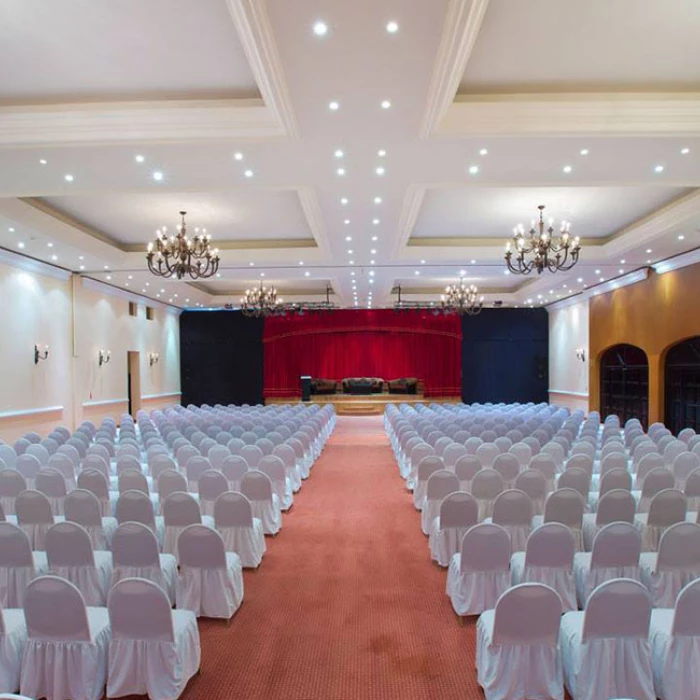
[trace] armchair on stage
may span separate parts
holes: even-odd
[[[352,395],[363,395],[380,394],[386,391],[390,394],[409,394],[414,395],[422,393],[422,383],[416,378],[398,378],[387,381],[377,377],[353,377],[345,378],[339,382],[335,380],[322,378],[312,378],[310,386],[311,395],[331,395],[339,392]]]
[[[346,378],[342,380],[342,390],[344,394],[358,394],[363,395],[379,393],[383,393],[384,379],[373,377],[358,377],[356,378]]]

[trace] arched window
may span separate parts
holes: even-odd
[[[676,434],[685,427],[690,427],[698,431],[700,427],[700,335],[679,343],[668,350],[665,360],[665,423],[670,430]]]
[[[617,414],[623,425],[630,418],[638,418],[646,429],[648,421],[648,405],[649,371],[647,355],[641,348],[626,343],[610,347],[601,357],[600,374],[601,415]]]

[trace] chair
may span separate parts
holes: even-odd
[[[256,469],[260,461],[264,455],[261,449],[256,444],[246,444],[239,452],[240,456],[244,458],[250,469]]]
[[[24,613],[21,608],[4,609],[0,608],[0,698],[18,697],[4,694],[18,690],[20,686],[21,665],[23,653],[28,637]]]
[[[110,588],[123,579],[134,578],[146,579],[158,585],[167,595],[172,605],[175,603],[175,598],[177,575],[177,562],[175,556],[170,554],[159,554],[158,541],[154,533],[148,526],[137,522],[125,522],[119,526],[114,534],[112,545],[113,570]]]
[[[690,474],[686,480],[684,490],[684,494],[686,497],[688,511],[698,512],[700,509],[700,468]]]
[[[228,491],[228,480],[221,472],[214,469],[209,469],[201,474],[198,480],[199,500],[200,509],[203,515],[214,516],[214,504],[219,495]]]
[[[290,483],[293,493],[299,492],[302,482],[301,473],[297,465],[295,451],[289,444],[278,444],[273,448],[272,455],[280,458],[284,464],[286,476]]]
[[[173,470],[166,470],[160,473],[156,486],[158,491],[158,504],[162,513],[162,506],[165,501],[172,493],[181,492],[187,493],[189,488],[188,481],[183,473]]]
[[[108,479],[100,471],[93,469],[87,469],[78,474],[77,484],[77,488],[89,491],[95,495],[98,500],[102,517],[108,517],[113,515],[113,510],[110,495]]]
[[[15,500],[15,508],[19,526],[28,536],[32,550],[44,550],[46,533],[53,524],[54,520],[49,500],[45,495],[37,491],[28,490],[19,494]]]
[[[48,572],[48,563],[45,552],[32,552],[31,546],[28,536],[18,527],[8,522],[0,522],[0,607],[5,608],[22,608],[25,591],[30,581],[36,577]]]
[[[87,607],[78,588],[68,581],[56,576],[42,576],[31,582],[27,589],[24,606],[28,637],[23,657],[20,684],[21,693],[32,698],[69,698],[73,700],[99,700],[103,697],[107,674],[108,647],[111,637],[107,608]]]
[[[460,483],[460,489],[464,491],[470,491],[471,487],[471,482],[473,478],[481,469],[481,464],[478,458],[473,455],[466,454],[461,457],[455,462],[454,471],[458,478]]]
[[[455,474],[445,469],[439,469],[431,474],[427,482],[426,491],[426,496],[421,513],[421,527],[424,534],[429,535],[432,524],[434,520],[439,514],[440,505],[442,501],[448,494],[459,491],[459,480]]]
[[[115,509],[115,517],[120,525],[127,522],[138,522],[148,526],[156,536],[160,545],[164,538],[164,522],[162,516],[155,517],[153,505],[148,496],[138,491],[128,491],[121,494],[117,501]]]
[[[517,458],[514,454],[504,453],[496,456],[491,467],[500,474],[503,480],[505,489],[512,489],[521,469],[521,466]]]
[[[243,476],[249,469],[246,460],[237,455],[232,455],[223,459],[221,471],[228,480],[228,490],[236,491],[240,491],[240,487]]]
[[[533,456],[533,451],[531,446],[527,443],[523,441],[514,443],[509,450],[509,453],[515,456],[519,463],[522,469],[526,469],[528,466]]]
[[[584,551],[591,552],[596,535],[603,527],[611,523],[618,522],[634,523],[636,504],[633,496],[628,490],[620,489],[609,491],[601,498],[596,513],[584,514],[582,522]]]
[[[499,597],[510,585],[510,539],[506,530],[497,525],[486,522],[472,526],[465,534],[462,540],[460,552],[454,554],[449,565],[446,587],[446,592],[457,615],[464,616],[478,614],[494,607]]]
[[[700,457],[693,452],[683,451],[674,458],[672,469],[676,482],[676,488],[681,490],[685,487],[685,483],[689,475],[696,469],[700,468]]]
[[[257,468],[260,472],[264,473],[270,478],[274,492],[277,496],[279,501],[281,510],[286,511],[292,507],[293,503],[293,494],[291,482],[287,476],[285,466],[283,462],[280,458],[270,454],[263,457],[260,461]]]
[[[109,647],[107,697],[146,694],[153,700],[170,700],[181,695],[188,681],[198,670],[201,657],[199,633],[195,614],[187,610],[171,610],[171,605],[164,591],[151,581],[137,578],[122,579],[110,592],[108,606],[112,637]]]
[[[492,469],[481,469],[473,478],[471,484],[471,493],[477,500],[479,504],[479,522],[491,516],[495,499],[504,489],[503,480],[499,473]]]
[[[176,492],[169,495],[162,504],[164,528],[163,553],[176,554],[177,550],[177,540],[181,532],[188,526],[194,524],[202,524],[211,528],[215,527],[212,516],[202,516],[199,505],[191,494],[184,492]]]
[[[441,470],[446,471],[443,459],[437,456],[430,455],[423,458],[418,465],[416,475],[416,479],[413,491],[413,500],[415,508],[422,511],[426,501],[427,483],[432,474]]]
[[[0,506],[6,515],[15,514],[15,499],[21,492],[27,489],[27,485],[26,480],[18,470],[14,469],[2,469],[0,472]]]
[[[544,512],[544,507],[546,499],[548,482],[544,473],[536,468],[529,468],[520,473],[515,482],[514,488],[522,491],[527,494],[532,502],[534,515],[542,515]],[[537,458],[542,457],[541,453]]]
[[[113,517],[102,517],[100,504],[95,494],[83,489],[77,489],[72,491],[66,496],[64,504],[65,520],[80,524],[87,532],[91,540],[93,549],[100,550],[107,550],[111,548],[112,537],[117,527],[117,520]]]
[[[529,536],[532,528],[533,504],[530,498],[525,492],[515,489],[509,489],[500,493],[494,501],[492,522],[501,526],[509,533],[511,544],[511,552],[524,551]]]
[[[681,591],[675,603],[675,609],[652,609],[649,636],[651,648],[654,683],[657,697],[663,700],[685,700],[696,695],[700,680],[698,676],[697,647],[700,634],[700,580],[695,580],[686,585]]]
[[[661,537],[657,553],[645,552],[640,555],[640,579],[651,593],[655,607],[672,608],[682,588],[693,580],[700,577],[700,525],[695,523],[681,522],[669,527]]]
[[[659,492],[652,498],[648,513],[640,513],[635,516],[635,523],[642,532],[642,549],[646,552],[652,552],[657,550],[662,534],[667,528],[676,523],[686,521],[686,500],[683,492],[670,488]]]
[[[200,477],[204,472],[212,469],[212,466],[208,458],[199,455],[195,455],[188,460],[185,470],[188,484],[188,491],[196,492],[198,488],[198,481]]]
[[[112,575],[112,555],[108,551],[93,551],[89,534],[80,524],[72,522],[59,522],[52,526],[46,534],[46,552],[50,571],[74,584],[80,591],[86,604],[94,606],[105,606],[106,596]]]
[[[117,485],[119,493],[131,490],[136,490],[150,496],[150,491],[148,481],[142,470],[128,467],[119,471],[117,478]]]
[[[483,468],[488,468],[492,467],[494,461],[500,453],[499,447],[490,442],[485,442],[476,449],[475,455],[479,460]]]
[[[239,556],[243,567],[250,568],[257,568],[260,564],[266,548],[262,523],[258,518],[253,517],[251,502],[241,493],[227,491],[218,497],[214,505],[214,515],[215,527],[223,539],[226,551],[236,552]]]
[[[257,471],[248,471],[241,480],[241,491],[250,501],[254,517],[260,519],[265,534],[276,535],[282,527],[281,511],[278,498],[273,492],[271,479],[265,474]]]
[[[547,492],[555,490],[556,477],[558,470],[557,463],[551,454],[544,451],[530,459],[528,470],[536,470],[542,473],[545,478],[546,488]]]
[[[583,551],[583,541],[582,526],[584,506],[583,498],[579,492],[570,488],[562,488],[549,495],[545,505],[545,511],[544,516],[534,516],[533,521],[533,529],[543,523],[556,522],[564,524],[571,530],[575,540],[576,551]]]
[[[528,539],[524,551],[516,551],[510,559],[513,586],[522,583],[539,583],[549,586],[559,594],[564,610],[577,610],[575,581],[573,573],[573,564],[575,549],[574,536],[569,528],[559,522],[548,522],[533,530]]]
[[[524,700],[528,698],[549,698],[560,700],[564,699],[563,674],[558,645],[558,639],[562,605],[558,594],[548,586],[535,583],[526,583],[511,588],[502,594],[496,603],[495,609],[486,611],[480,615],[477,625],[476,657],[477,679],[484,692],[486,700]]]
[[[241,558],[235,553],[225,551],[223,539],[217,531],[202,525],[195,524],[184,528],[177,542],[180,571],[177,583],[176,601],[178,609],[192,610],[197,616],[230,619],[241,604],[243,599],[243,580]]]
[[[648,512],[653,497],[662,490],[675,488],[675,478],[672,472],[664,467],[652,469],[644,479],[637,509],[639,513]]]
[[[29,488],[34,488],[34,480],[42,467],[41,463],[36,456],[26,453],[17,456],[17,470],[23,475],[27,482]]]
[[[573,566],[579,604],[583,609],[593,590],[606,581],[617,578],[640,579],[639,562],[641,550],[641,538],[637,529],[630,522],[612,522],[602,527],[596,535],[592,547],[592,552],[575,553]]]
[[[452,558],[458,551],[464,535],[471,526],[478,524],[478,502],[471,494],[461,491],[456,491],[445,496],[440,503],[439,515],[433,520],[429,537],[429,547],[432,559],[443,567],[448,567]]]
[[[615,579],[602,584],[592,592],[584,612],[568,612],[562,617],[559,636],[566,687],[573,700],[598,700],[602,698],[634,698],[638,700],[655,700],[650,649],[648,638],[651,604],[650,595],[639,582],[626,579]]]

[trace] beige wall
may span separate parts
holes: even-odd
[[[589,359],[589,300],[582,301],[555,308],[549,309],[549,401],[554,404],[566,406],[572,410],[581,409],[587,412],[589,405],[589,388],[588,381]],[[580,348],[585,351],[586,358],[583,362],[576,357],[576,350]]]
[[[145,410],[179,402],[179,320],[177,311],[164,306],[155,307],[155,320],[146,320],[144,300],[138,299],[138,317],[129,316],[129,298],[107,286],[8,254],[3,254],[4,262],[0,262],[0,327],[2,334],[0,346],[0,439],[10,442],[31,428],[45,435],[56,425],[62,424],[72,429],[84,419],[98,421],[106,415],[117,416],[127,411],[127,351],[140,352],[141,393]],[[51,346],[49,358],[35,366],[33,356],[34,343]],[[99,349],[111,350],[111,362],[98,367]],[[148,352],[159,352],[160,362],[151,367],[148,360]]]

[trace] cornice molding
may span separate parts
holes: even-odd
[[[265,0],[225,0],[236,28],[253,75],[265,103],[277,120],[286,136],[295,139],[299,137],[298,127],[281,61],[274,38]]]
[[[428,138],[434,133],[453,102],[483,21],[490,0],[450,0],[448,7],[442,35],[437,54],[427,98],[427,105],[420,131],[421,138]]]
[[[66,281],[71,278],[71,272],[63,268],[57,267],[28,256],[22,255],[6,249],[0,248],[0,262],[22,270],[42,276]]]
[[[65,406],[59,405],[61,406],[53,406],[28,409],[12,410],[0,412],[0,419],[6,419],[21,418],[31,416],[61,412],[65,410]]]
[[[141,303],[153,308],[161,309],[167,312],[178,316],[182,310],[180,307],[166,303],[138,294],[129,291],[89,277],[83,276],[78,273],[74,273],[76,277],[80,279],[81,284],[83,288],[137,303]]]
[[[284,136],[285,132],[273,112],[258,99],[225,99],[221,100],[164,100],[160,101],[83,103],[0,107],[0,147],[64,146],[69,145],[112,145],[126,142],[177,143],[270,138]]]
[[[700,136],[700,92],[688,93],[563,93],[458,95],[456,100],[446,111],[436,130],[437,135],[455,137],[500,136],[633,136],[640,137],[663,136]]]
[[[323,255],[325,256],[329,254],[329,247],[327,233],[324,222],[323,215],[318,197],[314,189],[310,187],[298,187],[297,192],[301,207],[308,224],[310,231]]]
[[[398,224],[398,233],[393,252],[395,256],[400,253],[403,249],[409,245],[409,241],[419,215],[427,189],[424,185],[411,184],[407,188],[405,193]]]
[[[291,249],[310,248],[318,248],[316,240],[312,238],[299,239],[271,238],[269,239],[249,239],[227,240],[216,240],[214,243],[219,250],[261,250],[287,248]],[[128,253],[145,253],[148,246],[144,243],[136,244],[118,244],[119,249]]]

